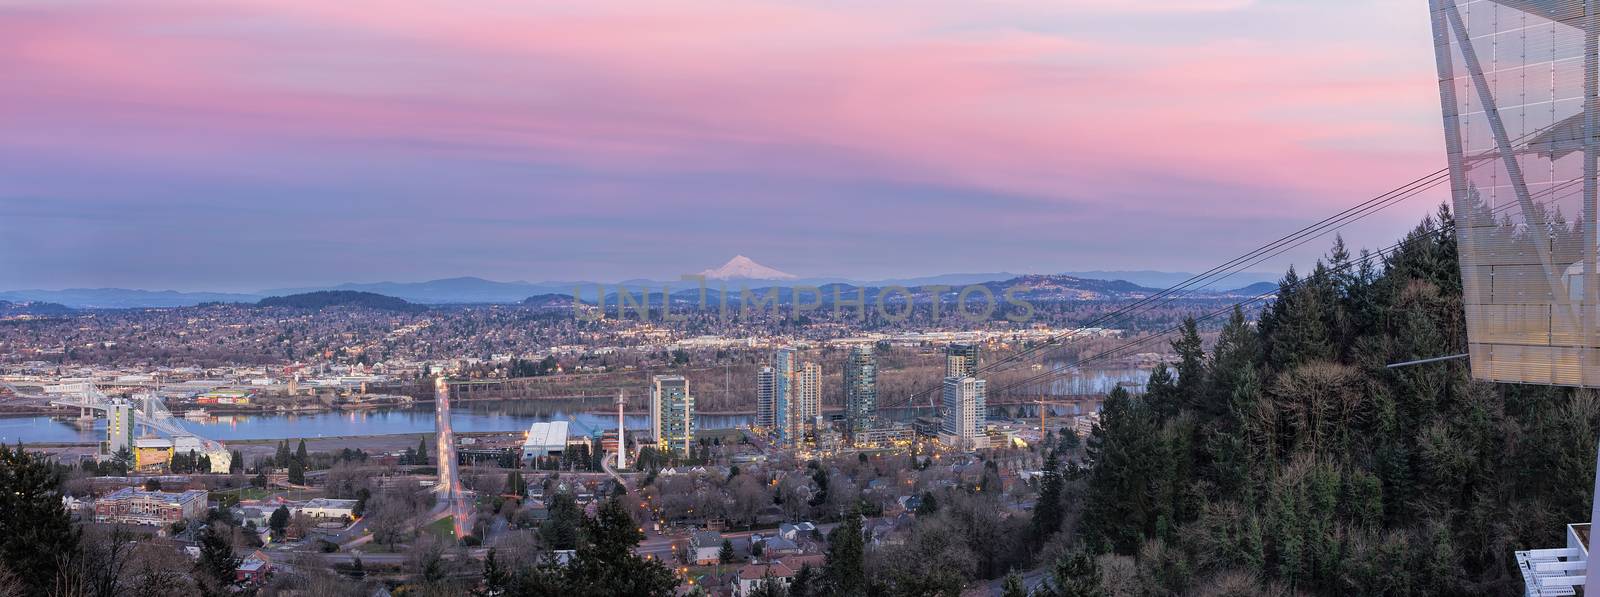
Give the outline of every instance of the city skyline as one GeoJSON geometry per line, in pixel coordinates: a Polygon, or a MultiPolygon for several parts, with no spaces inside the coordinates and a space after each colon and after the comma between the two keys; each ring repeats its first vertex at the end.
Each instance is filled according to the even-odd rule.
{"type": "MultiPolygon", "coordinates": [[[[295,2],[191,5],[144,0],[134,3],[11,3],[0,30],[20,50],[0,59],[17,84],[0,102],[0,264],[13,288],[117,287],[227,291],[350,282],[475,276],[499,280],[618,280],[691,274],[741,253],[795,275],[875,279],[969,271],[1051,272],[1097,269],[1194,270],[1247,249],[1251,239],[1288,231],[1440,166],[1426,12],[1395,2],[1354,2],[1331,6],[1269,1],[1015,3],[993,8],[946,2],[864,7],[754,3],[680,7],[477,7],[451,11],[295,2]],[[1329,26],[1348,32],[1334,40],[1307,34],[1329,26]]],[[[1431,210],[1442,195],[1417,198],[1345,232],[1352,246],[1377,246],[1431,210]]],[[[1307,262],[1324,248],[1306,247],[1262,268],[1307,262]]]]}

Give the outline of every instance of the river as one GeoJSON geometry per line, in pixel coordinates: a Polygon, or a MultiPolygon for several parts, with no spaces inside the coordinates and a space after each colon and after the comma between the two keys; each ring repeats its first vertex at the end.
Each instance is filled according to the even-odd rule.
{"type": "MultiPolygon", "coordinates": [[[[320,413],[217,416],[201,420],[179,419],[185,427],[204,437],[223,441],[433,433],[435,426],[432,404],[407,408],[324,412],[320,413]]],[[[452,429],[458,433],[526,431],[536,421],[571,421],[571,434],[583,434],[615,427],[615,415],[601,415],[590,411],[606,407],[605,400],[589,405],[573,402],[549,403],[495,401],[452,404],[452,429]]],[[[44,415],[31,417],[0,418],[0,442],[7,444],[97,442],[104,439],[105,422],[102,418],[91,431],[44,415]]],[[[696,420],[701,429],[725,429],[748,425],[751,417],[742,415],[699,415],[696,420]]],[[[625,416],[628,429],[644,429],[649,419],[642,415],[625,416]]]]}
{"type": "MultiPolygon", "coordinates": [[[[202,436],[218,440],[268,440],[352,436],[421,434],[435,431],[433,405],[423,404],[408,408],[293,414],[256,414],[212,417],[202,420],[179,419],[184,426],[202,436]]],[[[526,431],[535,421],[571,421],[571,434],[585,434],[614,427],[616,416],[597,413],[609,406],[609,400],[584,401],[466,401],[453,404],[451,423],[456,433],[526,431]]],[[[105,421],[101,418],[92,429],[80,428],[68,422],[45,416],[0,418],[0,443],[95,443],[104,439],[105,421]]],[[[1061,363],[1049,364],[1062,376],[1051,382],[1050,393],[1068,395],[1105,394],[1120,383],[1140,392],[1150,376],[1148,369],[1094,369],[1078,372],[1061,363]]],[[[705,431],[749,426],[751,415],[696,415],[697,425],[705,431]]],[[[892,408],[881,414],[888,420],[904,420],[933,413],[928,409],[892,408]]],[[[625,420],[629,429],[644,429],[649,422],[645,415],[628,415],[625,420]]],[[[991,415],[1031,413],[1027,407],[991,408],[991,415]]],[[[1066,414],[1081,414],[1074,407],[1066,414]]]]}

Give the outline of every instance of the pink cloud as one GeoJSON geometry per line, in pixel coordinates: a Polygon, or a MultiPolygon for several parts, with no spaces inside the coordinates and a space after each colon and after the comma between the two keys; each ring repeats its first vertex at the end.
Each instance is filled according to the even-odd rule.
{"type": "MultiPolygon", "coordinates": [[[[1153,209],[1211,209],[1174,203],[1168,180],[1188,180],[1255,191],[1237,206],[1241,214],[1280,215],[1312,205],[1341,205],[1437,167],[1433,128],[1392,118],[1392,113],[1435,106],[1428,55],[1416,56],[1414,69],[1371,68],[1386,58],[1357,46],[1301,40],[1217,39],[1158,44],[998,27],[969,31],[960,26],[982,8],[964,3],[857,8],[821,4],[744,2],[658,5],[479,3],[319,2],[276,0],[232,3],[152,2],[25,7],[0,23],[2,74],[17,91],[0,98],[0,130],[14,143],[66,154],[82,152],[181,168],[197,163],[246,172],[237,157],[309,147],[323,152],[378,151],[553,164],[622,172],[768,172],[783,175],[959,186],[1049,201],[1140,200],[1153,209]]],[[[1102,13],[1144,13],[1149,3],[1016,3],[998,9],[1021,15],[1058,15],[1093,5],[1102,13]]],[[[1163,2],[1200,12],[1244,10],[1250,1],[1163,2]]]]}

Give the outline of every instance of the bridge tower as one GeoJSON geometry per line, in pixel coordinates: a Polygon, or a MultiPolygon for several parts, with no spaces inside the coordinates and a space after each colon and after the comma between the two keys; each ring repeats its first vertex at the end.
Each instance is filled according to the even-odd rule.
{"type": "Polygon", "coordinates": [[[617,409],[617,434],[618,440],[616,462],[616,468],[620,471],[626,469],[626,462],[625,458],[626,450],[625,429],[624,408],[626,401],[626,395],[625,390],[619,390],[616,401],[617,409]]]}

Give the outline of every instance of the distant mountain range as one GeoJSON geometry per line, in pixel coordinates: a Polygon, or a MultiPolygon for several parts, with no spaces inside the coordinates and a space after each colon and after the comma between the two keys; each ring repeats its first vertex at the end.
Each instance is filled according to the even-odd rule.
{"type": "Polygon", "coordinates": [[[266,295],[255,295],[224,293],[135,290],[115,288],[35,290],[0,291],[0,300],[15,302],[49,302],[76,308],[152,308],[190,306],[210,302],[255,302],[266,295]]]}
{"type": "MultiPolygon", "coordinates": [[[[1198,274],[1183,272],[1167,272],[1143,270],[1139,271],[1095,270],[1096,271],[1064,272],[1065,275],[1091,279],[1114,280],[1123,280],[1148,287],[1167,288],[1186,282],[1198,274]]],[[[1239,272],[1218,280],[1209,281],[1199,288],[1213,290],[1236,289],[1263,282],[1275,283],[1282,278],[1282,273],[1252,272],[1239,272]]]]}
{"type": "MultiPolygon", "coordinates": [[[[703,303],[714,308],[725,302],[732,309],[740,308],[747,300],[753,305],[790,305],[800,302],[828,309],[836,303],[849,306],[861,301],[873,309],[882,297],[884,304],[902,304],[908,300],[917,304],[930,304],[936,295],[943,304],[952,305],[964,298],[974,310],[992,298],[998,308],[1013,298],[1035,304],[1108,300],[1135,300],[1161,293],[1162,289],[1147,287],[1121,280],[1109,281],[1062,275],[1025,275],[1010,278],[955,285],[942,282],[928,284],[859,285],[844,283],[830,283],[808,288],[803,285],[777,284],[726,290],[726,299],[718,287],[707,288],[703,298],[699,288],[670,291],[671,304],[691,308],[703,303]]],[[[1245,288],[1219,291],[1202,290],[1188,296],[1196,298],[1217,299],[1254,297],[1276,288],[1275,284],[1263,282],[1245,288]]],[[[660,306],[663,294],[660,288],[634,286],[628,288],[627,306],[641,305],[660,306]]],[[[523,301],[524,305],[542,307],[570,306],[573,301],[572,293],[549,293],[532,296],[523,301]]],[[[604,301],[609,311],[625,303],[617,287],[605,287],[604,301]]],[[[601,296],[593,292],[584,292],[578,298],[586,304],[596,304],[601,296]]]]}
{"type": "MultiPolygon", "coordinates": [[[[636,294],[648,289],[658,296],[664,288],[675,294],[689,290],[698,299],[700,281],[665,281],[636,279],[604,284],[588,281],[503,282],[474,277],[459,277],[419,282],[346,283],[333,286],[271,289],[253,293],[232,293],[157,291],[110,288],[51,290],[20,290],[0,292],[0,300],[16,303],[33,302],[53,303],[74,308],[155,308],[189,306],[211,302],[234,303],[255,303],[265,298],[328,291],[345,291],[376,294],[425,305],[494,303],[513,304],[544,295],[572,295],[575,289],[591,301],[600,291],[614,299],[620,286],[636,294]]],[[[963,273],[910,278],[863,281],[840,278],[799,278],[739,256],[721,267],[703,271],[707,292],[714,294],[724,287],[735,298],[741,289],[789,288],[811,286],[830,289],[876,288],[984,285],[1024,279],[1072,279],[1076,282],[1062,282],[1059,290],[1113,297],[1169,287],[1191,278],[1194,274],[1151,271],[1085,271],[1043,276],[1026,276],[1007,272],[963,273]],[[1105,285],[1119,282],[1128,286],[1123,289],[1105,285]],[[748,276],[790,276],[768,279],[748,276]]],[[[1205,288],[1219,295],[1253,296],[1272,289],[1263,285],[1258,293],[1256,284],[1275,284],[1278,276],[1262,273],[1240,273],[1205,288]]]]}

